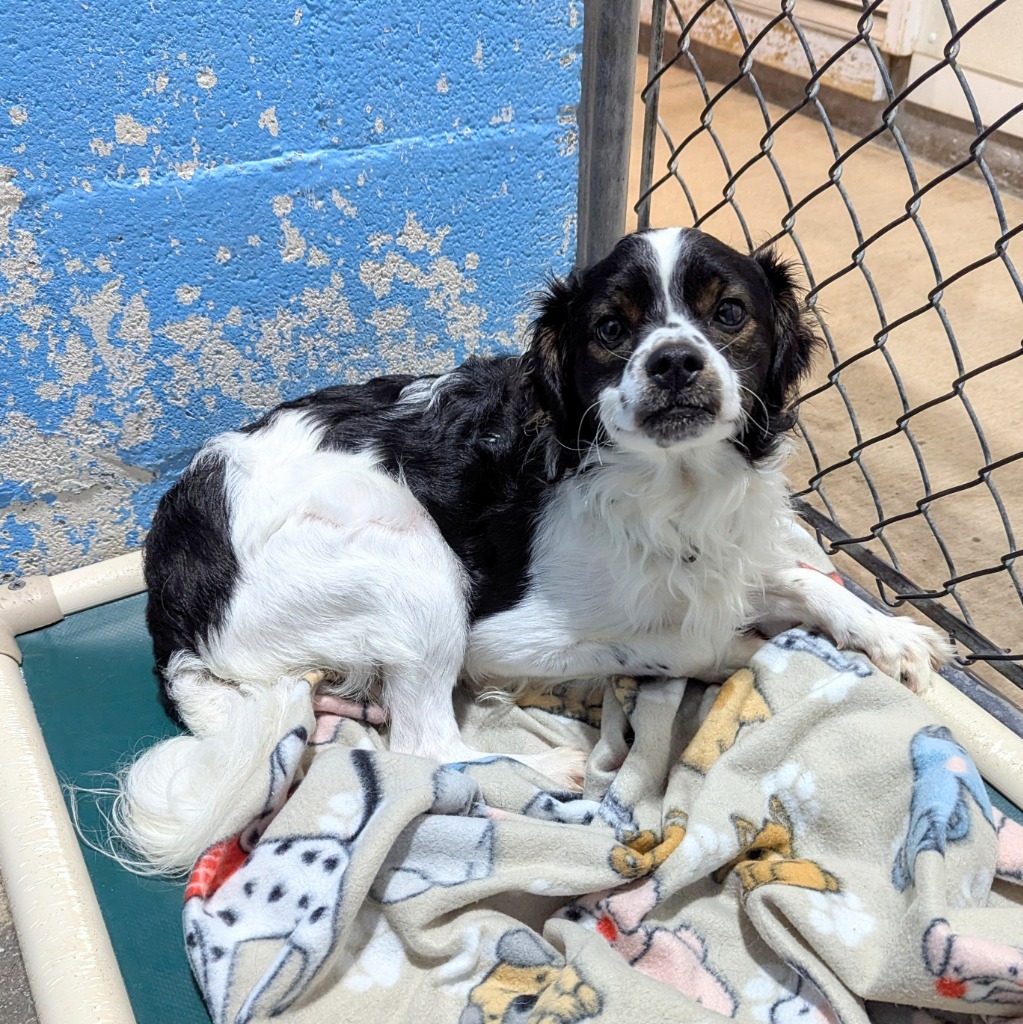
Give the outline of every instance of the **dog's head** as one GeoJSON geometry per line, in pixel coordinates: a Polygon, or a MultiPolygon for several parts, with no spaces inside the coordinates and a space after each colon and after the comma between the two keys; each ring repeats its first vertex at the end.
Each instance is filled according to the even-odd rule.
{"type": "Polygon", "coordinates": [[[692,229],[662,229],[625,236],[608,257],[591,267],[550,283],[540,300],[527,362],[538,395],[562,443],[576,449],[596,441],[642,452],[671,451],[723,441],[732,442],[753,462],[772,454],[780,435],[795,423],[791,402],[818,340],[800,303],[791,271],[770,249],[745,256],[706,234],[692,229]]]}

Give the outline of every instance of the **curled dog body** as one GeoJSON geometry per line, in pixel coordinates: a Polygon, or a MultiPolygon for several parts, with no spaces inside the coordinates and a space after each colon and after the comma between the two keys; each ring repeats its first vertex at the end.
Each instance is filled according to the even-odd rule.
{"type": "MultiPolygon", "coordinates": [[[[145,547],[149,623],[165,699],[193,736],[173,741],[177,792],[205,788],[228,798],[227,758],[265,758],[287,700],[307,700],[295,683],[310,670],[324,671],[341,697],[377,699],[388,711],[390,748],[448,763],[487,756],[462,742],[450,697],[460,678],[495,688],[615,675],[721,678],[748,660],[755,623],[766,618],[821,628],[913,686],[946,654],[941,638],[907,620],[889,618],[867,607],[827,576],[799,566],[789,550],[795,528],[780,463],[796,390],[818,344],[787,267],[769,250],[746,257],[697,230],[666,229],[629,235],[599,264],[548,284],[523,355],[473,359],[442,376],[386,376],[360,385],[335,387],[283,404],[257,423],[212,439],[161,502],[145,547]],[[265,727],[237,734],[242,714],[265,727]]],[[[217,803],[173,798],[163,782],[171,748],[155,747],[125,776],[121,820],[126,838],[159,868],[186,868],[202,850],[217,803]],[[175,828],[155,830],[152,822],[177,814],[175,828]]],[[[579,783],[584,764],[578,751],[514,756],[564,787],[579,783]]]]}

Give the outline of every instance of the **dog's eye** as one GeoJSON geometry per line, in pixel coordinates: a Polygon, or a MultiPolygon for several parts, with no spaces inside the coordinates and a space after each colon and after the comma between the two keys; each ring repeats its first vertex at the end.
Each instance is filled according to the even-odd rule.
{"type": "Polygon", "coordinates": [[[742,305],[736,300],[724,300],[717,308],[714,314],[714,320],[727,327],[734,328],[739,326],[746,320],[746,312],[742,305]]]}
{"type": "Polygon", "coordinates": [[[621,321],[613,317],[606,317],[598,322],[596,328],[597,337],[604,346],[613,349],[621,345],[625,339],[625,328],[621,321]]]}

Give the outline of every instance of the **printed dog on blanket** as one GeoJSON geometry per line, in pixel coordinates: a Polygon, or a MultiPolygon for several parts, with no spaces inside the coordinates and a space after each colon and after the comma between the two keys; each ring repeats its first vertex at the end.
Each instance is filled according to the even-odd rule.
{"type": "MultiPolygon", "coordinates": [[[[333,949],[337,939],[338,919],[352,846],[380,804],[380,786],[369,753],[353,749],[349,755],[360,784],[351,795],[353,805],[349,831],[262,839],[262,831],[284,802],[300,761],[299,741],[304,747],[305,733],[300,729],[284,738],[273,751],[269,791],[263,815],[243,834],[212,847],[197,864],[186,889],[183,916],[186,952],[215,1024],[222,1024],[226,1016],[236,962],[245,944],[270,940],[279,944],[278,957],[245,1002],[249,1010],[267,997],[272,1015],[288,1007],[307,987],[333,949]]],[[[237,1019],[249,1019],[244,1006],[237,1019]]]]}
{"type": "Polygon", "coordinates": [[[772,1005],[770,1012],[770,1024],[841,1024],[840,1019],[834,1009],[817,986],[808,979],[801,976],[796,981],[794,990],[787,994],[772,1005]]]}
{"type": "Polygon", "coordinates": [[[935,990],[940,995],[969,1002],[983,1002],[1023,1007],[1023,948],[993,941],[980,936],[955,934],[947,920],[938,917],[929,926],[922,940],[923,958],[928,971],[936,977],[935,990]]]}
{"type": "Polygon", "coordinates": [[[947,727],[932,725],[921,728],[914,736],[910,745],[910,759],[913,771],[913,783],[906,838],[897,851],[892,868],[892,883],[900,893],[915,882],[917,856],[924,851],[937,851],[943,855],[948,844],[967,840],[971,830],[971,805],[975,804],[989,824],[996,828],[994,812],[980,775],[965,749],[957,742],[947,727]]]}
{"type": "MultiPolygon", "coordinates": [[[[948,652],[935,632],[872,610],[824,574],[799,565],[780,455],[796,389],[818,343],[785,264],[770,250],[745,256],[697,230],[665,229],[626,236],[604,260],[546,287],[524,355],[471,359],[439,377],[386,376],[360,385],[332,387],[278,407],[256,424],[211,439],[160,504],[144,551],[149,623],[165,699],[194,736],[172,739],[142,755],[149,769],[125,774],[121,805],[124,836],[160,869],[178,869],[194,861],[232,797],[232,780],[269,753],[296,680],[309,669],[325,670],[338,697],[363,699],[372,692],[389,714],[389,747],[444,763],[480,758],[461,738],[450,697],[459,677],[496,687],[617,675],[725,678],[751,657],[757,621],[804,623],[869,656],[881,670],[915,687],[948,652]],[[239,714],[256,727],[239,733],[239,714]]],[[[556,750],[540,755],[511,755],[563,786],[579,782],[584,760],[577,751],[556,750]]]]}
{"type": "Polygon", "coordinates": [[[689,927],[681,925],[673,929],[643,923],[658,902],[657,886],[653,879],[647,879],[624,888],[582,896],[556,914],[596,931],[624,958],[640,972],[670,985],[708,1009],[728,1017],[734,1016],[738,1004],[734,994],[725,980],[710,964],[705,940],[689,927]]]}

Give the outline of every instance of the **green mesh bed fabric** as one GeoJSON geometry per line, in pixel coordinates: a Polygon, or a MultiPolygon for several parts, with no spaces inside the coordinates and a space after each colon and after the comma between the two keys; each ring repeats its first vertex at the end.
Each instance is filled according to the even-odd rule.
{"type": "MultiPolygon", "coordinates": [[[[140,595],[73,615],[53,626],[18,638],[24,659],[23,670],[54,767],[61,782],[84,786],[101,786],[109,782],[93,773],[114,768],[128,753],[151,741],[173,734],[175,729],[158,702],[149,637],[144,624],[145,596],[140,595]]],[[[184,884],[132,875],[110,859],[84,847],[85,858],[139,1024],[208,1024],[209,1019],[191,976],[182,940],[181,913],[184,884]]],[[[82,828],[87,835],[100,835],[100,818],[94,803],[87,798],[79,800],[82,828]]]]}
{"type": "MultiPolygon", "coordinates": [[[[61,623],[20,638],[29,690],[59,779],[84,787],[103,785],[105,780],[93,773],[114,768],[127,754],[175,731],[158,702],[148,635],[144,623],[144,596],[140,595],[71,616],[61,623]]],[[[184,951],[181,922],[183,885],[132,875],[107,858],[86,847],[84,853],[139,1024],[203,1024],[209,1019],[194,985],[184,951]]],[[[79,802],[85,834],[100,835],[100,820],[95,806],[87,798],[79,802]]],[[[1023,815],[996,792],[991,799],[1005,813],[1023,822],[1023,815]]]]}

